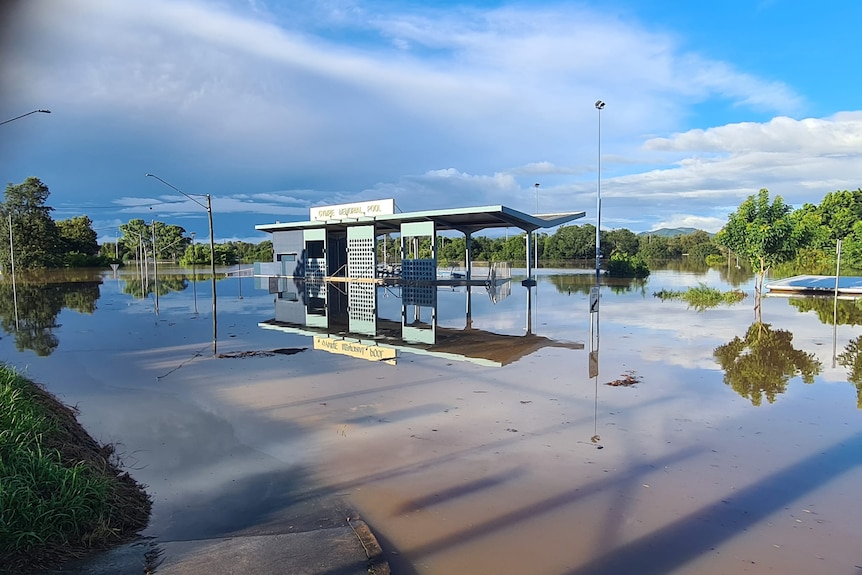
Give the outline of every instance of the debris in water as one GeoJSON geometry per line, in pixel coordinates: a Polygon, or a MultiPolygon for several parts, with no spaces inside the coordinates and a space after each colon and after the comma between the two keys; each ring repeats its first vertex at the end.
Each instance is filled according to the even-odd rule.
{"type": "Polygon", "coordinates": [[[276,355],[293,355],[306,350],[308,348],[280,348],[268,351],[263,350],[247,351],[234,352],[219,354],[218,358],[236,358],[259,357],[270,357],[276,355]]]}
{"type": "Polygon", "coordinates": [[[624,373],[619,379],[606,383],[606,385],[613,386],[631,387],[641,382],[642,378],[633,370],[629,370],[624,373]]]}

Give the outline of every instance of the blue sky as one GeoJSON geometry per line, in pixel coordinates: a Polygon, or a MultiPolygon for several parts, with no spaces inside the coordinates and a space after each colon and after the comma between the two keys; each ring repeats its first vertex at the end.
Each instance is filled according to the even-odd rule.
{"type": "Polygon", "coordinates": [[[740,202],[763,187],[794,205],[819,202],[827,192],[862,187],[862,107],[859,103],[862,51],[857,43],[862,4],[854,1],[726,0],[721,2],[613,0],[578,2],[450,2],[323,0],[63,0],[19,0],[0,9],[0,121],[41,107],[52,110],[0,126],[0,172],[4,182],[18,183],[33,174],[49,185],[55,219],[89,214],[104,241],[112,239],[118,225],[133,218],[158,219],[207,237],[206,211],[145,174],[151,172],[190,194],[212,194],[216,239],[264,240],[254,224],[307,219],[310,206],[391,197],[402,211],[501,204],[530,213],[536,211],[536,182],[540,213],[586,210],[585,222],[594,223],[599,140],[601,144],[602,227],[643,231],[679,225],[717,231],[740,202]],[[600,136],[596,99],[605,100],[600,136]]]}

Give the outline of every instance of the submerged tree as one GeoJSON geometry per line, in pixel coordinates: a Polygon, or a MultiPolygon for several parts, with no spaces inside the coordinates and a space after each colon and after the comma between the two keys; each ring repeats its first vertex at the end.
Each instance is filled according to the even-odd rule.
{"type": "MultiPolygon", "coordinates": [[[[5,200],[2,207],[3,217],[0,221],[0,230],[5,238],[12,238],[11,245],[13,249],[16,269],[34,269],[54,267],[60,265],[62,257],[61,241],[59,232],[55,223],[51,216],[52,208],[45,204],[50,194],[48,187],[37,178],[29,177],[22,183],[17,185],[9,184],[5,191],[5,200]],[[11,237],[9,227],[11,223],[11,237]]],[[[5,270],[9,268],[13,253],[7,250],[0,250],[0,262],[5,270]]]]}
{"type": "Polygon", "coordinates": [[[793,207],[784,203],[782,198],[777,195],[770,204],[768,190],[762,188],[757,196],[752,195],[740,205],[736,212],[729,215],[728,222],[716,236],[716,240],[719,244],[748,259],[756,272],[755,301],[755,312],[759,321],[763,281],[769,269],[779,263],[792,259],[801,240],[796,232],[798,231],[790,215],[793,207]]]}
{"type": "Polygon", "coordinates": [[[738,337],[714,350],[714,356],[725,372],[724,381],[743,397],[748,399],[756,406],[760,406],[764,395],[769,403],[773,403],[778,395],[784,392],[791,377],[800,376],[805,383],[810,384],[822,369],[822,364],[815,358],[814,354],[795,349],[792,345],[793,333],[783,330],[773,330],[769,324],[755,322],[748,329],[743,340],[738,337]]]}
{"type": "Polygon", "coordinates": [[[862,335],[848,342],[843,353],[838,356],[838,361],[843,367],[848,368],[848,372],[847,377],[849,382],[857,387],[857,408],[862,410],[862,335]]]}

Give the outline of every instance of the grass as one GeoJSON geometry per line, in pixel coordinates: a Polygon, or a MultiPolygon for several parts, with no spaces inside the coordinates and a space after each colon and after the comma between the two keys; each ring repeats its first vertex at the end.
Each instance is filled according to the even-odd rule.
{"type": "Polygon", "coordinates": [[[119,469],[112,446],[101,446],[90,437],[77,421],[74,411],[59,402],[45,390],[7,366],[0,365],[0,564],[15,573],[45,567],[127,539],[147,525],[151,503],[143,488],[119,469]]]}
{"type": "Polygon", "coordinates": [[[692,287],[685,291],[662,290],[653,294],[656,297],[658,297],[663,301],[670,299],[677,299],[686,301],[690,306],[700,311],[722,305],[732,305],[741,301],[748,295],[743,290],[731,290],[724,292],[718,290],[707,286],[702,283],[696,287],[692,287]]]}

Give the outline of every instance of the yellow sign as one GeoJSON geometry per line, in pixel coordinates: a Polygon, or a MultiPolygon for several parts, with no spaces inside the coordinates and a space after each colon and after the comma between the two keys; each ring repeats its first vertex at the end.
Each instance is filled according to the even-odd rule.
{"type": "Polygon", "coordinates": [[[310,211],[310,220],[316,221],[338,220],[363,217],[372,217],[380,215],[387,215],[395,213],[394,199],[383,199],[347,204],[313,207],[310,211]]]}
{"type": "Polygon", "coordinates": [[[392,365],[396,365],[397,353],[395,349],[381,347],[376,345],[369,345],[338,339],[316,336],[313,337],[314,349],[321,350],[366,360],[383,362],[392,365]]]}

